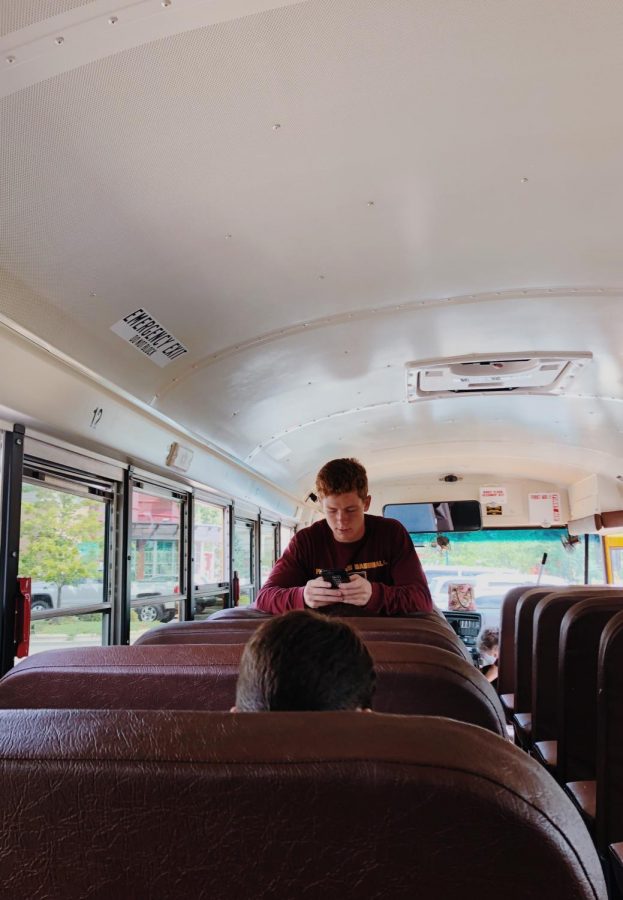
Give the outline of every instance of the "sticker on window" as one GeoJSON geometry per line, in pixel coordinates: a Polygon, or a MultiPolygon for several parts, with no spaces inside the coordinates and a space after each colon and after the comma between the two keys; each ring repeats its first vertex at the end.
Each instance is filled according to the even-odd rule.
{"type": "Polygon", "coordinates": [[[149,358],[160,367],[166,366],[188,352],[188,348],[183,345],[160,324],[156,319],[143,309],[139,308],[111,326],[111,330],[149,358]]]}

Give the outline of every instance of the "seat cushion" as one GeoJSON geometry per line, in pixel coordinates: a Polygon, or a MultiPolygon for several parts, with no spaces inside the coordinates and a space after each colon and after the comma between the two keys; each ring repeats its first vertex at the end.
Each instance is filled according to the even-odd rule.
{"type": "Polygon", "coordinates": [[[581,813],[591,834],[594,828],[596,809],[596,780],[581,781],[566,783],[565,789],[581,813]]]}
{"type": "Polygon", "coordinates": [[[557,767],[557,756],[558,742],[554,740],[536,742],[534,746],[534,757],[551,772],[557,767]]]}
{"type": "Polygon", "coordinates": [[[521,746],[525,748],[529,747],[531,743],[532,725],[532,717],[531,713],[515,713],[512,718],[513,725],[515,730],[516,740],[521,746]]]}
{"type": "Polygon", "coordinates": [[[618,842],[609,846],[609,849],[611,868],[619,890],[623,894],[623,842],[618,842]]]}

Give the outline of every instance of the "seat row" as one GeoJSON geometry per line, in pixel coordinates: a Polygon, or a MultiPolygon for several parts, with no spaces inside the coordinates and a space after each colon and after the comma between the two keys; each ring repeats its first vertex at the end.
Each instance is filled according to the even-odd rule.
{"type": "Polygon", "coordinates": [[[183,896],[221,898],[377,898],[441,897],[453,900],[481,892],[484,878],[504,877],[506,900],[550,898],[552,878],[565,899],[605,900],[606,890],[599,861],[578,811],[541,766],[506,740],[502,708],[492,687],[467,659],[461,642],[440,618],[356,622],[372,654],[378,676],[375,712],[229,714],[237,673],[243,646],[257,624],[230,620],[174,626],[153,632],[137,646],[50,651],[22,662],[0,681],[0,840],[0,882],[41,900],[115,897],[161,900],[183,896]]]}
{"type": "MultiPolygon", "coordinates": [[[[620,588],[584,586],[553,591],[544,588],[505,598],[502,615],[508,624],[514,612],[513,643],[509,642],[509,629],[501,635],[500,676],[503,703],[513,722],[518,742],[548,769],[570,795],[584,816],[603,861],[607,860],[609,845],[623,842],[623,774],[619,761],[623,746],[623,640],[623,592],[620,588]],[[514,645],[514,672],[510,671],[506,648],[514,645]]],[[[619,847],[609,853],[621,856],[619,847]]]]}
{"type": "MultiPolygon", "coordinates": [[[[234,704],[240,657],[251,630],[225,634],[224,629],[215,626],[206,633],[204,644],[195,643],[197,629],[185,629],[181,635],[194,637],[191,644],[156,644],[46,651],[23,661],[0,680],[0,708],[91,708],[174,709],[228,711],[234,704]],[[223,643],[224,635],[233,643],[223,643]]],[[[502,736],[506,736],[504,713],[495,691],[477,669],[462,656],[452,632],[439,634],[441,647],[430,643],[435,630],[419,625],[404,632],[405,641],[366,641],[375,664],[377,684],[373,705],[378,712],[417,715],[440,715],[477,725],[502,736]],[[418,641],[424,635],[425,643],[418,641]]]]}

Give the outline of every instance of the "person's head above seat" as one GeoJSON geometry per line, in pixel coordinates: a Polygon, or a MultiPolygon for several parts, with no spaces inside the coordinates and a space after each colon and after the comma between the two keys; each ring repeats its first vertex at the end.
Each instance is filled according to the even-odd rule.
{"type": "Polygon", "coordinates": [[[268,711],[316,711],[368,709],[371,705],[376,678],[371,656],[358,634],[346,623],[303,610],[297,610],[274,618],[260,626],[246,645],[241,660],[234,709],[239,712],[268,711]]]}
{"type": "Polygon", "coordinates": [[[316,490],[329,526],[335,539],[340,542],[353,542],[362,538],[365,532],[364,515],[369,508],[371,499],[368,493],[368,483],[366,471],[359,461],[353,458],[343,458],[329,461],[321,468],[316,477],[316,490]]]}
{"type": "Polygon", "coordinates": [[[497,658],[499,650],[499,627],[487,627],[480,632],[477,639],[477,649],[481,654],[497,658]]]}

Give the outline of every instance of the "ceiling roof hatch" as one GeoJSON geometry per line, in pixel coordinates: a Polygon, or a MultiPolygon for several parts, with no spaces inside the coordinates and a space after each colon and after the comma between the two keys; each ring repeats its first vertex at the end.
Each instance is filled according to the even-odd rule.
{"type": "Polygon", "coordinates": [[[494,356],[487,354],[415,361],[406,364],[407,399],[411,402],[438,397],[448,397],[460,394],[484,394],[510,392],[522,393],[555,394],[564,392],[578,372],[592,360],[592,352],[563,352],[523,353],[505,353],[494,356]]]}

